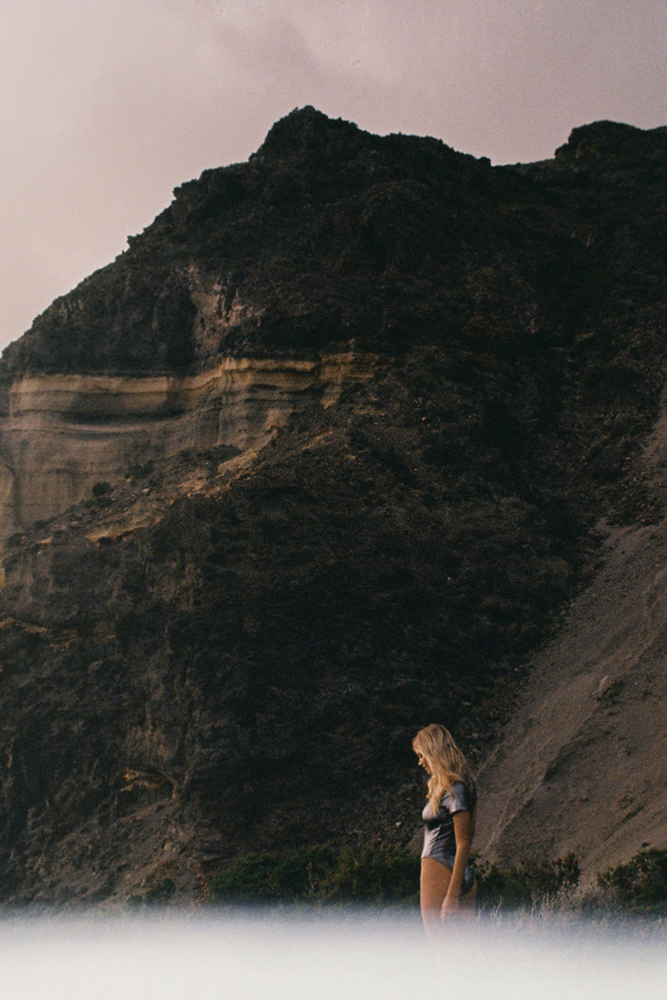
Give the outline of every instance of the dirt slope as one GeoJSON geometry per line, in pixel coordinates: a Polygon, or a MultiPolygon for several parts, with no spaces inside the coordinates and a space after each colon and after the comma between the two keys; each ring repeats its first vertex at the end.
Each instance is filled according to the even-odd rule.
{"type": "MultiPolygon", "coordinates": [[[[577,853],[588,876],[625,860],[644,847],[667,847],[667,518],[656,524],[607,531],[605,566],[590,587],[573,602],[561,633],[529,665],[529,680],[517,710],[480,774],[481,798],[478,845],[486,856],[504,863],[514,863],[532,856],[577,853]]],[[[667,484],[667,416],[662,415],[644,453],[643,463],[656,491],[663,492],[667,484]]]]}

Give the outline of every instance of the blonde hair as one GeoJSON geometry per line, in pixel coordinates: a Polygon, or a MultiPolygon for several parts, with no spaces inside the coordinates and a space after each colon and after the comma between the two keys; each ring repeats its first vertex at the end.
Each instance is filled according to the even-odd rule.
{"type": "Polygon", "coordinates": [[[441,799],[445,792],[452,792],[454,782],[460,781],[470,790],[474,790],[474,779],[464,754],[457,745],[450,733],[445,727],[437,724],[431,724],[418,732],[412,743],[413,749],[424,757],[429,767],[431,774],[428,784],[428,797],[436,813],[439,808],[441,799]]]}

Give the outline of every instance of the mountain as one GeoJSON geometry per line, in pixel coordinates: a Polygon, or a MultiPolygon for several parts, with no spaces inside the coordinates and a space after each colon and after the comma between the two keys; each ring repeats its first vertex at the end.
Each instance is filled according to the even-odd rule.
{"type": "MultiPolygon", "coordinates": [[[[563,657],[541,672],[530,664],[569,627],[571,608],[605,577],[611,533],[657,531],[663,516],[662,482],[646,456],[665,381],[667,131],[600,122],[576,129],[551,161],[496,168],[430,138],[372,135],[306,107],[277,122],[249,162],[210,171],[176,189],[174,202],[116,260],[54,303],[0,361],[0,522],[6,539],[0,600],[2,750],[0,899],[16,902],[116,901],[168,874],[182,899],[196,897],[213,868],[249,850],[412,839],[424,795],[409,743],[417,727],[440,719],[491,776],[518,773],[501,764],[534,678],[560,684],[563,657]]],[[[479,816],[488,851],[507,852],[497,825],[479,816]]],[[[548,710],[539,717],[546,742],[559,740],[548,710]]],[[[524,849],[553,846],[536,825],[524,849]]],[[[538,768],[523,803],[547,780],[538,768]]],[[[488,785],[488,805],[502,782],[488,785]]]]}

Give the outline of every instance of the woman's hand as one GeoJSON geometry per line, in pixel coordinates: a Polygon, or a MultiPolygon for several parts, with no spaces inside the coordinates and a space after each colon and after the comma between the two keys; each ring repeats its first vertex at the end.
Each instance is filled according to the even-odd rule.
{"type": "Polygon", "coordinates": [[[456,844],[456,852],[450,881],[447,893],[441,907],[440,916],[442,921],[457,915],[460,909],[460,899],[465,877],[465,872],[470,852],[473,820],[469,811],[462,810],[453,814],[453,822],[456,844]]]}
{"type": "Polygon", "coordinates": [[[444,900],[441,909],[441,920],[445,920],[449,916],[453,916],[459,913],[460,905],[460,896],[451,896],[447,895],[444,900]]]}

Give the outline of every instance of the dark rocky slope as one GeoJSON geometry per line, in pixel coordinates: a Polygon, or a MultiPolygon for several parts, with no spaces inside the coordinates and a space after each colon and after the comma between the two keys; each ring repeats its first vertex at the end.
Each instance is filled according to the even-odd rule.
{"type": "Polygon", "coordinates": [[[374,377],[361,382],[341,377],[340,395],[310,389],[286,426],[259,453],[233,456],[225,448],[185,451],[147,469],[136,468],[104,494],[16,537],[4,558],[0,643],[3,750],[1,892],[6,900],[124,899],[133,887],[171,874],[184,897],[199,893],[210,868],[240,851],[330,840],[338,844],[365,838],[410,840],[422,794],[411,759],[410,739],[418,725],[441,718],[478,758],[513,701],[526,655],[557,629],[562,608],[598,569],[601,518],[617,524],[649,523],[661,514],[661,499],[640,459],[640,445],[654,423],[665,378],[667,133],[602,122],[576,130],[553,161],[495,169],[429,138],[372,136],[306,108],[278,122],[250,162],[210,172],[178,189],[174,203],[115,261],[51,307],[4,356],[0,375],[6,390],[26,375],[184,376],[205,370],[227,356],[313,360],[327,352],[374,359],[374,377]]]}

